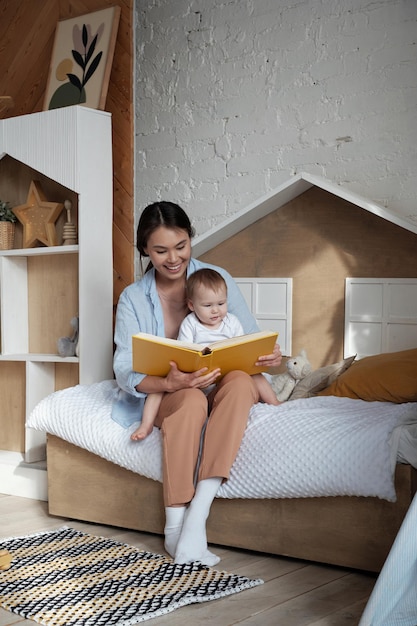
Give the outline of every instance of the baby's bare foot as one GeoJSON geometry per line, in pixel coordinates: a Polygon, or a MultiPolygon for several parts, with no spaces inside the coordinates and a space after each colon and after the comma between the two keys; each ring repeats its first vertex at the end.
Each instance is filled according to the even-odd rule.
{"type": "Polygon", "coordinates": [[[131,440],[136,441],[140,441],[146,438],[151,433],[153,429],[153,425],[145,426],[147,425],[141,424],[131,435],[131,440]]]}

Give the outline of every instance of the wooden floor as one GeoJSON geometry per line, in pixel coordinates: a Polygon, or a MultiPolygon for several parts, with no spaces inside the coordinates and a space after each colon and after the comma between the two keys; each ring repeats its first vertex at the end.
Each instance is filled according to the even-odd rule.
{"type": "MultiPolygon", "coordinates": [[[[376,580],[376,575],[296,560],[218,547],[211,547],[222,559],[216,569],[225,570],[252,578],[263,578],[264,584],[219,600],[184,607],[160,618],[148,621],[153,626],[192,626],[203,623],[207,626],[257,625],[266,626],[353,626],[357,625],[376,580]]],[[[0,495],[0,537],[19,536],[57,528],[65,525],[93,534],[105,536],[157,553],[164,553],[162,538],[158,536],[53,517],[48,514],[47,503],[13,496],[0,495]]],[[[17,625],[33,626],[35,622],[22,619],[0,608],[0,626],[17,625]]]]}

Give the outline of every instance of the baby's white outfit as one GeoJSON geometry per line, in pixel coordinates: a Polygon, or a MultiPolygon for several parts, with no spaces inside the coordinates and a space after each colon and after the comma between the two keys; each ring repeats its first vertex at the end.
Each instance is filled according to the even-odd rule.
{"type": "Polygon", "coordinates": [[[216,341],[242,335],[244,334],[242,326],[238,318],[234,314],[227,313],[219,327],[215,329],[203,326],[193,311],[185,317],[182,323],[179,331],[178,340],[186,341],[206,345],[216,341]]]}
{"type": "MultiPolygon", "coordinates": [[[[243,328],[239,320],[235,315],[228,313],[224,317],[220,326],[216,329],[208,328],[201,323],[193,311],[182,321],[178,336],[178,340],[201,344],[205,346],[217,341],[243,335],[244,333],[243,328]]],[[[203,390],[207,396],[216,385],[213,384],[203,390]]]]}

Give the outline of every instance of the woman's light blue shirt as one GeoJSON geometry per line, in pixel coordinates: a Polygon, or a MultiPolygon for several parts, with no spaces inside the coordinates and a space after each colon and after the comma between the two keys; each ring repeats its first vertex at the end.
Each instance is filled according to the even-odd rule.
{"type": "MultiPolygon", "coordinates": [[[[163,313],[159,298],[156,289],[155,270],[153,267],[144,277],[125,288],[120,296],[117,309],[114,341],[116,346],[114,357],[113,367],[119,390],[118,396],[113,406],[112,418],[122,426],[127,427],[141,419],[144,401],[147,394],[136,391],[135,387],[143,380],[145,374],[134,372],[132,368],[132,335],[141,332],[149,333],[159,336],[165,336],[163,313]]],[[[256,332],[259,328],[234,280],[228,272],[222,268],[191,258],[187,270],[187,276],[201,268],[210,268],[219,272],[225,279],[228,291],[228,311],[237,316],[241,323],[245,333],[256,332]]]]}

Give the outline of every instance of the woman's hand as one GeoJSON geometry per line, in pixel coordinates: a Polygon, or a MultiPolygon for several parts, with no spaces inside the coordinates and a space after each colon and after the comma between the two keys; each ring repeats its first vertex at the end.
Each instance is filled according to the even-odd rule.
{"type": "Polygon", "coordinates": [[[270,368],[271,367],[276,367],[280,366],[282,360],[282,356],[281,351],[279,344],[275,344],[273,353],[269,355],[259,356],[256,365],[270,368]]]}
{"type": "Polygon", "coordinates": [[[216,382],[221,373],[219,368],[207,373],[207,367],[203,368],[195,372],[189,373],[183,372],[179,370],[175,362],[170,362],[171,369],[165,379],[167,392],[172,392],[187,388],[194,388],[203,389],[216,382]]]}

